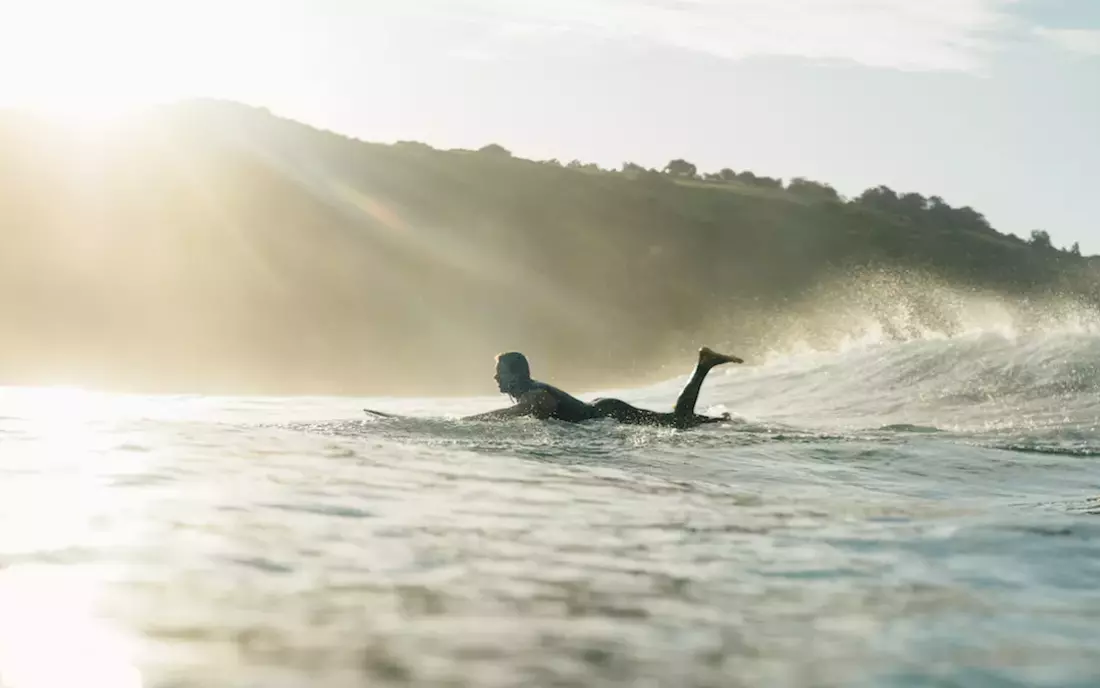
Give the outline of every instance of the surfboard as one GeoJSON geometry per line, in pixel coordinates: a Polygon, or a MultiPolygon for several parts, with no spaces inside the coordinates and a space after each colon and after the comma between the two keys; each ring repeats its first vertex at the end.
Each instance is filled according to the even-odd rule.
{"type": "Polygon", "coordinates": [[[387,418],[402,418],[406,417],[399,414],[395,414],[371,409],[364,408],[362,409],[364,413],[378,417],[387,418]]]}

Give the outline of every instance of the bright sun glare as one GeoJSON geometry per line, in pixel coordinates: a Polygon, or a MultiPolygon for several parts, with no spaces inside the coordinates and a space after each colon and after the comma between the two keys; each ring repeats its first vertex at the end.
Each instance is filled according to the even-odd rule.
{"type": "Polygon", "coordinates": [[[119,121],[129,114],[149,105],[151,103],[126,95],[102,91],[98,93],[86,93],[76,92],[52,94],[38,100],[27,103],[26,108],[67,126],[81,128],[99,128],[119,121]]]}
{"type": "Polygon", "coordinates": [[[172,17],[158,18],[155,9],[137,0],[108,0],[92,3],[56,0],[20,3],[7,8],[0,1],[0,107],[10,106],[38,112],[65,124],[81,127],[107,124],[134,110],[179,97],[186,66],[199,62],[193,45],[190,51],[183,51],[170,30],[183,31],[189,27],[178,22],[172,28],[172,17]]]}
{"type": "Polygon", "coordinates": [[[36,81],[21,89],[17,103],[21,107],[68,126],[80,128],[96,128],[117,122],[129,115],[165,99],[157,89],[145,86],[141,80],[134,80],[132,70],[124,74],[112,68],[112,60],[104,60],[101,56],[84,67],[68,70],[43,68],[36,81]]]}
{"type": "Polygon", "coordinates": [[[163,0],[0,0],[0,108],[16,108],[37,111],[76,126],[107,124],[136,109],[194,98],[220,98],[269,101],[283,97],[289,84],[300,78],[309,60],[317,60],[326,48],[303,24],[316,14],[309,3],[289,3],[273,11],[261,1],[220,2],[213,0],[170,2],[163,0]]]}
{"type": "Polygon", "coordinates": [[[18,439],[3,456],[6,472],[0,488],[0,561],[11,564],[0,568],[0,685],[4,688],[52,688],[64,686],[99,686],[115,688],[140,688],[143,680],[135,663],[136,639],[101,615],[107,592],[107,568],[90,564],[104,555],[72,557],[71,552],[93,551],[100,553],[119,551],[132,544],[129,533],[103,526],[126,512],[118,497],[109,489],[111,477],[127,467],[98,450],[106,442],[118,441],[106,431],[132,401],[69,387],[39,388],[0,388],[0,417],[6,418],[18,439]]]}

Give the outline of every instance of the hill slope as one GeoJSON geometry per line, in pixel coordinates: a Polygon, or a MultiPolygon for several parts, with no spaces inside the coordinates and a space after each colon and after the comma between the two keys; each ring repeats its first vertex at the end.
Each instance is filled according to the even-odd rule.
{"type": "Polygon", "coordinates": [[[479,152],[434,150],[422,144],[379,145],[360,142],[230,103],[196,102],[160,109],[113,133],[83,138],[17,113],[0,113],[0,217],[6,247],[0,255],[0,384],[65,382],[151,390],[310,393],[412,393],[491,392],[491,355],[517,348],[530,354],[538,375],[587,388],[683,371],[688,351],[704,342],[753,355],[778,347],[796,320],[802,338],[838,337],[843,305],[859,304],[865,313],[906,301],[909,327],[958,328],[943,291],[1095,301],[1095,273],[1086,258],[997,233],[975,212],[879,189],[848,203],[809,185],[786,189],[739,180],[706,181],[650,171],[610,172],[520,160],[495,147],[479,152]]]}

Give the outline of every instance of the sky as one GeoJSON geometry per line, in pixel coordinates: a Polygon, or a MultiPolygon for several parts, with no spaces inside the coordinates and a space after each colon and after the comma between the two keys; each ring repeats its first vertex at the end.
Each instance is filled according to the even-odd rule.
{"type": "Polygon", "coordinates": [[[878,185],[944,197],[951,205],[977,208],[1000,230],[1024,236],[1045,228],[1059,247],[1078,242],[1085,253],[1100,253],[1100,221],[1092,206],[1100,199],[1100,0],[97,0],[0,0],[0,106],[37,107],[77,118],[105,117],[125,107],[192,97],[225,98],[268,108],[278,114],[371,141],[420,140],[442,149],[499,143],[524,158],[592,161],[616,169],[626,160],[657,168],[673,158],[686,158],[705,172],[727,167],[783,178],[802,176],[830,183],[847,196],[878,185]]]}

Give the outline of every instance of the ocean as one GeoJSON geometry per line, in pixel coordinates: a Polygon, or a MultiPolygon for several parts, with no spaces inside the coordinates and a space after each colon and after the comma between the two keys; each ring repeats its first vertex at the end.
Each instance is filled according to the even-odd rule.
{"type": "MultiPolygon", "coordinates": [[[[978,331],[952,337],[857,340],[830,351],[795,351],[715,370],[702,391],[700,410],[732,413],[728,423],[685,431],[593,423],[579,425],[523,420],[492,424],[457,421],[456,416],[506,405],[507,399],[285,398],[123,395],[59,388],[0,389],[0,687],[85,686],[131,688],[353,686],[885,686],[1097,686],[1100,671],[1100,332],[1069,325],[1041,333],[978,331]],[[381,420],[361,413],[364,406],[412,416],[381,420]]],[[[684,376],[650,387],[603,391],[648,408],[670,409],[690,367],[684,376]]]]}

